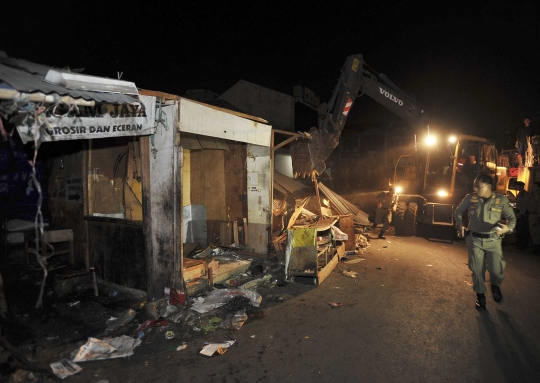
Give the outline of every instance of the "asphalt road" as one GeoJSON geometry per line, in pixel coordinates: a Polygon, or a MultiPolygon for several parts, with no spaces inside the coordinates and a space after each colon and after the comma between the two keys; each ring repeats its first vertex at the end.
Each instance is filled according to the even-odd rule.
{"type": "Polygon", "coordinates": [[[333,273],[320,285],[269,310],[266,317],[244,325],[240,330],[229,334],[238,341],[222,355],[208,357],[198,354],[205,342],[225,341],[223,330],[188,343],[187,349],[155,355],[135,355],[128,359],[81,363],[82,371],[66,380],[77,382],[199,382],[488,382],[540,382],[540,257],[505,248],[506,280],[502,287],[504,299],[499,305],[488,295],[487,311],[480,312],[475,309],[475,294],[472,290],[464,243],[431,242],[421,238],[404,238],[389,236],[387,240],[372,240],[363,261],[350,265],[340,262],[333,273]],[[358,271],[356,279],[343,275],[340,270],[358,271]],[[331,308],[328,302],[341,302],[344,306],[331,308]]]}

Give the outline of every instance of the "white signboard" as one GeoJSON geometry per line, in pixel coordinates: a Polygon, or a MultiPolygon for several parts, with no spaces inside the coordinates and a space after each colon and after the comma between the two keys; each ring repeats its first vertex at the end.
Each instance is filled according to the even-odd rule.
{"type": "Polygon", "coordinates": [[[66,202],[75,203],[82,203],[83,199],[83,183],[81,177],[66,177],[66,202]]]}
{"type": "MultiPolygon", "coordinates": [[[[93,106],[80,106],[71,110],[56,110],[56,116],[51,114],[41,117],[40,128],[35,132],[34,126],[18,126],[17,129],[24,143],[36,140],[42,142],[82,139],[92,139],[123,136],[141,136],[155,134],[155,97],[139,96],[140,100],[144,106],[127,104],[97,104],[93,106]],[[36,132],[37,138],[33,136],[36,132]],[[45,117],[48,123],[44,121],[45,117]]],[[[61,106],[68,109],[67,105],[61,106]]]]}

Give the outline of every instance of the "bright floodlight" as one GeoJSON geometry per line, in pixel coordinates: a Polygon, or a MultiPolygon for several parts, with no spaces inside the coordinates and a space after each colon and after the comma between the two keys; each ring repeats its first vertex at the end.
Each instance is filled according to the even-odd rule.
{"type": "Polygon", "coordinates": [[[438,196],[442,197],[446,197],[448,196],[448,192],[444,190],[439,190],[437,194],[438,194],[438,196]]]}
{"type": "Polygon", "coordinates": [[[457,137],[453,135],[449,137],[449,142],[451,143],[455,143],[457,141],[457,137]]]}
{"type": "Polygon", "coordinates": [[[403,188],[399,186],[396,186],[395,189],[395,193],[398,194],[402,192],[403,190],[403,188]]]}
{"type": "Polygon", "coordinates": [[[429,146],[433,146],[436,142],[436,138],[434,136],[430,135],[429,134],[426,138],[426,144],[429,146]]]}

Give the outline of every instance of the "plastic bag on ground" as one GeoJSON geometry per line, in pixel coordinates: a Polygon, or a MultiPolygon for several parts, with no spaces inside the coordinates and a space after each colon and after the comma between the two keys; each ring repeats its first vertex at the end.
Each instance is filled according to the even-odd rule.
{"type": "Polygon", "coordinates": [[[213,291],[204,298],[200,298],[191,306],[191,310],[201,313],[205,313],[224,305],[232,298],[236,296],[244,296],[250,299],[251,305],[255,307],[258,307],[262,301],[262,296],[255,291],[251,290],[223,289],[213,291]]]}
{"type": "Polygon", "coordinates": [[[233,314],[228,314],[226,318],[221,322],[220,327],[226,329],[232,329],[239,330],[246,321],[247,321],[248,317],[245,310],[241,310],[233,314]]]}

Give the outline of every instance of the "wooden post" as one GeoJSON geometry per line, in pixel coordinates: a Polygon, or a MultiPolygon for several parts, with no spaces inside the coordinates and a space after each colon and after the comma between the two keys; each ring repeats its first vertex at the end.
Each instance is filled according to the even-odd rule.
{"type": "Polygon", "coordinates": [[[154,264],[153,244],[152,239],[152,228],[151,205],[150,172],[150,141],[149,137],[141,137],[141,153],[142,175],[142,199],[143,221],[143,234],[145,238],[146,250],[147,287],[147,300],[152,297],[151,291],[155,285],[154,264]]]}
{"type": "Polygon", "coordinates": [[[249,238],[248,233],[248,225],[247,218],[243,218],[244,228],[244,239],[245,245],[248,245],[249,238]]]}
{"type": "Polygon", "coordinates": [[[323,213],[322,212],[320,197],[319,191],[318,182],[315,178],[314,180],[317,200],[319,212],[319,216],[322,218],[323,213]]]}

